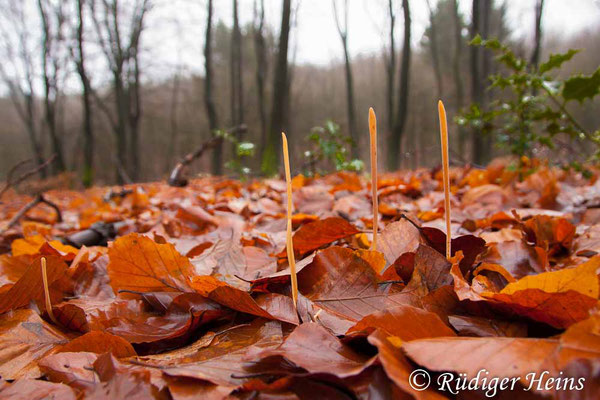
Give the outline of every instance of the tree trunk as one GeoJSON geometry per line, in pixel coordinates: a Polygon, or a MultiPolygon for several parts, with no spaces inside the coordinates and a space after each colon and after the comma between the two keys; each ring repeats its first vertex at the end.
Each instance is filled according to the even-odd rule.
{"type": "Polygon", "coordinates": [[[443,81],[439,57],[437,29],[434,13],[429,0],[426,0],[429,12],[430,28],[429,48],[431,53],[432,61],[436,83],[437,93],[437,98],[442,100],[443,96],[443,81]]]}
{"type": "Polygon", "coordinates": [[[541,48],[542,34],[542,17],[544,2],[544,0],[537,0],[535,8],[535,36],[534,47],[530,63],[536,70],[539,64],[541,48]]]}
{"type": "Polygon", "coordinates": [[[141,96],[140,77],[139,58],[137,46],[132,48],[133,54],[134,69],[133,70],[133,78],[128,84],[129,122],[130,148],[131,157],[130,158],[130,173],[129,175],[133,181],[137,181],[140,177],[140,165],[139,132],[139,128],[142,110],[141,96]]]}
{"type": "Polygon", "coordinates": [[[84,143],[83,144],[83,168],[82,181],[85,187],[89,187],[93,185],[94,179],[94,140],[92,124],[91,88],[85,65],[85,56],[83,44],[84,22],[83,8],[85,0],[77,0],[77,28],[76,32],[77,48],[77,54],[75,57],[75,66],[81,82],[82,88],[83,122],[84,143]]]}
{"type": "MultiPolygon", "coordinates": [[[[464,104],[464,99],[463,84],[461,72],[461,58],[463,41],[462,34],[462,25],[459,13],[459,9],[458,0],[453,0],[454,44],[453,71],[453,76],[456,89],[455,110],[458,115],[464,104]]],[[[466,133],[462,127],[458,127],[458,150],[461,156],[464,157],[466,149],[465,150],[466,140],[466,133]]]]}
{"type": "Polygon", "coordinates": [[[177,141],[179,133],[178,122],[178,117],[177,113],[178,109],[178,104],[181,76],[179,69],[173,78],[173,84],[171,96],[169,117],[170,121],[170,138],[168,152],[165,165],[165,171],[169,172],[175,161],[175,157],[177,150],[177,141]]]}
{"type": "Polygon", "coordinates": [[[386,84],[387,130],[388,135],[392,134],[394,122],[394,104],[395,82],[396,61],[395,48],[395,15],[393,5],[393,0],[388,0],[388,7],[390,27],[389,34],[389,44],[388,55],[386,61],[386,84]]]}
{"type": "Polygon", "coordinates": [[[404,17],[404,35],[402,55],[400,69],[399,97],[398,98],[398,109],[393,130],[388,149],[387,162],[389,170],[394,170],[398,168],[400,160],[401,148],[401,140],[403,135],[406,122],[408,109],[409,83],[409,73],[411,53],[410,43],[411,37],[411,20],[409,4],[409,0],[402,0],[402,6],[404,17]]]}
{"type": "MultiPolygon", "coordinates": [[[[58,72],[58,67],[53,57],[51,46],[53,45],[54,40],[50,26],[50,17],[41,0],[38,0],[38,7],[42,24],[42,74],[44,89],[44,116],[51,142],[53,151],[56,157],[53,165],[53,169],[56,173],[64,171],[66,168],[63,152],[61,138],[59,137],[56,120],[56,109],[58,98],[57,78],[58,72]]],[[[56,18],[62,18],[58,14],[56,18]]]]}
{"type": "MultiPolygon", "coordinates": [[[[242,125],[244,121],[243,98],[242,64],[242,37],[239,24],[238,9],[238,0],[233,0],[233,26],[231,48],[231,70],[230,68],[232,89],[231,94],[231,111],[232,115],[231,122],[232,127],[242,125]]],[[[240,138],[240,132],[238,132],[238,141],[240,138]]]]}
{"type": "Polygon", "coordinates": [[[283,0],[281,25],[276,62],[276,66],[274,74],[273,100],[270,125],[267,144],[262,155],[262,164],[261,168],[264,173],[268,175],[272,175],[276,173],[278,169],[280,157],[279,146],[280,135],[283,129],[287,114],[286,106],[288,103],[289,88],[288,81],[288,52],[290,24],[291,4],[291,0],[283,0]]]}
{"type": "Polygon", "coordinates": [[[258,102],[258,109],[260,124],[260,138],[261,154],[264,149],[267,139],[267,120],[264,88],[267,65],[266,48],[264,36],[264,22],[265,18],[264,7],[264,0],[260,0],[260,11],[257,10],[257,2],[255,0],[254,5],[254,17],[255,21],[254,26],[254,38],[256,62],[257,62],[256,69],[257,98],[258,102]]]}
{"type": "Polygon", "coordinates": [[[344,0],[344,23],[343,28],[340,22],[338,12],[336,0],[333,0],[333,4],[335,20],[338,31],[342,44],[344,56],[345,70],[347,109],[348,127],[352,141],[351,154],[353,158],[359,158],[358,150],[359,140],[355,117],[354,88],[353,82],[352,67],[348,47],[348,4],[347,0],[344,0]]]}
{"type": "MultiPolygon", "coordinates": [[[[482,89],[480,69],[480,48],[477,46],[470,46],[471,93],[472,102],[482,105],[482,89]]],[[[483,150],[484,144],[481,130],[477,128],[473,128],[472,135],[473,146],[472,147],[472,158],[475,163],[481,164],[483,160],[483,150]]],[[[471,39],[480,33],[480,18],[481,20],[480,4],[480,0],[473,0],[472,5],[472,20],[470,28],[470,33],[471,39]]]]}
{"type": "MultiPolygon", "coordinates": [[[[218,122],[216,108],[214,103],[212,87],[213,82],[212,37],[213,9],[213,0],[208,0],[207,13],[207,22],[205,34],[204,56],[205,60],[204,100],[206,109],[209,126],[209,131],[212,136],[218,128],[218,122]]],[[[222,140],[215,145],[212,155],[212,173],[219,176],[222,172],[222,140]]]]}

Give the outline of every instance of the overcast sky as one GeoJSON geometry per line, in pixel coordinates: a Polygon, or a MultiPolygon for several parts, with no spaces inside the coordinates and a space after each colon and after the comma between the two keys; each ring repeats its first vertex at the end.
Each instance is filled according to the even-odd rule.
{"type": "MultiPolygon", "coordinates": [[[[155,74],[161,75],[171,73],[177,64],[183,63],[187,70],[202,72],[202,51],[205,22],[205,0],[156,0],[156,4],[146,26],[153,27],[146,32],[144,43],[155,74]]],[[[331,0],[294,0],[293,5],[298,6],[297,27],[293,30],[290,45],[290,58],[295,52],[296,62],[324,65],[341,60],[341,47],[334,20],[331,0]]],[[[349,25],[350,29],[349,46],[352,55],[377,52],[382,48],[384,32],[387,28],[386,9],[387,0],[349,0],[349,25]]],[[[594,25],[600,20],[600,0],[546,0],[543,21],[547,35],[570,35],[594,25]]],[[[515,36],[524,40],[532,39],[535,0],[505,0],[508,4],[508,20],[515,36]]],[[[428,13],[426,0],[412,0],[410,4],[413,22],[413,33],[414,43],[419,42],[427,25],[428,13]]],[[[267,22],[277,30],[279,26],[281,5],[281,0],[265,0],[267,22]]],[[[232,11],[231,0],[214,0],[216,19],[230,25],[232,11]]],[[[253,0],[239,0],[241,24],[250,23],[253,13],[253,0]]],[[[402,38],[402,14],[400,8],[400,0],[395,0],[398,4],[398,44],[402,38]]],[[[461,0],[461,12],[469,19],[471,0],[461,0]]]]}

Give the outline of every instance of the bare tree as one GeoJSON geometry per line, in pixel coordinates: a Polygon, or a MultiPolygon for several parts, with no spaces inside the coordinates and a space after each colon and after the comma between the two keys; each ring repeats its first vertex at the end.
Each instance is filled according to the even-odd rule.
{"type": "Polygon", "coordinates": [[[409,0],[402,0],[402,6],[404,17],[404,34],[402,55],[399,74],[400,75],[398,105],[398,109],[394,125],[394,129],[391,135],[387,158],[388,169],[393,170],[397,169],[399,165],[401,149],[401,140],[403,135],[407,117],[409,96],[409,86],[411,50],[411,18],[409,4],[409,0]]]}
{"type": "Polygon", "coordinates": [[[537,68],[539,63],[540,58],[542,35],[542,17],[544,4],[544,0],[536,0],[535,11],[535,27],[534,31],[535,33],[534,44],[534,48],[531,57],[531,63],[534,68],[537,68]]]}
{"type": "Polygon", "coordinates": [[[441,71],[441,67],[439,57],[437,24],[435,20],[435,14],[433,10],[431,5],[430,0],[426,0],[427,6],[428,7],[430,24],[429,31],[429,49],[431,54],[437,90],[437,98],[440,99],[443,97],[443,80],[441,71]]]}
{"type": "MultiPolygon", "coordinates": [[[[480,105],[483,99],[482,79],[480,69],[480,54],[481,52],[478,46],[470,46],[470,62],[471,84],[471,101],[480,105]]],[[[473,144],[472,149],[472,158],[474,162],[481,163],[483,159],[482,154],[484,144],[481,130],[473,127],[472,136],[472,140],[473,144]]],[[[471,39],[480,33],[480,23],[481,17],[480,4],[480,0],[472,0],[472,18],[470,28],[470,33],[471,39]]]]}
{"type": "Polygon", "coordinates": [[[267,72],[267,59],[266,46],[264,34],[265,11],[264,4],[264,0],[254,0],[254,18],[253,27],[254,45],[256,61],[256,75],[257,97],[259,118],[260,122],[261,138],[260,142],[262,147],[266,143],[267,127],[267,120],[265,100],[265,79],[267,72]]]}
{"type": "Polygon", "coordinates": [[[348,128],[353,142],[351,151],[352,153],[352,157],[358,157],[358,150],[359,138],[355,118],[355,113],[354,90],[352,68],[348,47],[348,14],[349,10],[348,5],[348,0],[344,0],[343,15],[343,25],[340,21],[337,4],[337,0],[332,0],[334,14],[336,25],[341,41],[344,55],[346,88],[347,100],[347,108],[348,128]]]}
{"type": "Polygon", "coordinates": [[[133,180],[138,179],[139,169],[139,125],[142,112],[140,79],[141,73],[139,56],[142,32],[144,28],[144,19],[150,7],[150,0],[136,0],[130,4],[130,12],[128,25],[123,23],[122,6],[119,0],[91,0],[92,18],[99,42],[111,72],[113,82],[114,112],[111,112],[105,101],[95,94],[96,99],[101,109],[105,112],[112,126],[117,144],[117,180],[122,183],[124,176],[118,169],[125,169],[133,180]]]}
{"type": "Polygon", "coordinates": [[[62,145],[62,134],[58,132],[57,117],[61,91],[61,87],[68,60],[66,48],[66,22],[65,5],[62,1],[54,2],[47,0],[38,0],[37,2],[42,28],[41,44],[42,54],[42,76],[44,92],[43,102],[45,123],[56,159],[53,165],[55,172],[65,171],[66,166],[62,145]]]}
{"type": "Polygon", "coordinates": [[[283,129],[285,121],[287,117],[287,109],[289,92],[288,65],[288,51],[290,26],[291,0],[283,0],[281,24],[274,77],[271,118],[267,143],[262,155],[262,164],[261,168],[264,173],[271,175],[277,171],[279,162],[279,155],[278,146],[280,138],[280,134],[283,129]]]}
{"type": "MultiPolygon", "coordinates": [[[[464,100],[463,83],[461,71],[461,64],[463,41],[462,30],[463,26],[459,11],[459,4],[458,0],[453,0],[453,4],[452,10],[454,26],[453,27],[454,45],[453,64],[452,68],[453,72],[454,83],[456,88],[455,111],[460,111],[464,104],[464,100]]],[[[465,153],[465,144],[466,140],[464,129],[459,126],[459,131],[458,150],[461,155],[465,153]]]]}
{"type": "Polygon", "coordinates": [[[41,167],[44,163],[44,154],[41,135],[38,126],[38,112],[36,104],[36,97],[35,82],[36,68],[33,54],[35,49],[23,1],[3,1],[0,8],[2,20],[0,24],[0,36],[3,55],[3,60],[0,64],[0,76],[7,87],[10,98],[20,119],[24,125],[27,132],[33,155],[41,178],[46,177],[46,169],[41,167]]]}
{"type": "Polygon", "coordinates": [[[92,120],[92,89],[90,79],[88,75],[86,67],[84,46],[85,16],[85,5],[87,0],[76,0],[76,13],[75,46],[71,47],[72,56],[82,88],[83,124],[83,135],[84,139],[83,150],[83,173],[82,182],[87,187],[91,186],[94,181],[94,140],[92,120]]]}
{"type": "Polygon", "coordinates": [[[231,111],[232,115],[231,122],[231,126],[238,126],[244,123],[243,94],[242,65],[242,37],[239,23],[238,10],[238,0],[233,0],[233,27],[231,39],[230,79],[231,81],[231,111]]]}
{"type": "Polygon", "coordinates": [[[393,0],[388,0],[389,30],[389,48],[385,51],[383,53],[386,71],[386,85],[387,129],[390,136],[393,129],[394,121],[394,106],[395,84],[396,63],[395,44],[395,28],[396,14],[393,0]]]}
{"type": "MultiPolygon", "coordinates": [[[[218,118],[213,96],[213,74],[212,41],[213,17],[213,0],[208,0],[207,5],[207,21],[205,33],[204,54],[205,64],[204,99],[211,136],[218,128],[218,118]]],[[[213,174],[218,175],[222,173],[222,140],[219,140],[215,145],[212,155],[212,170],[213,174]]]]}

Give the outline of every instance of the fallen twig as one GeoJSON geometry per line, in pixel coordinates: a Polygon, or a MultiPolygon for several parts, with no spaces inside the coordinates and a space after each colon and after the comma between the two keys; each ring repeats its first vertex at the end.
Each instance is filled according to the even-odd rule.
{"type": "Polygon", "coordinates": [[[13,180],[13,176],[18,169],[22,166],[30,162],[30,159],[18,162],[16,165],[11,168],[7,175],[7,178],[4,187],[0,191],[0,199],[6,191],[15,186],[42,170],[48,166],[53,162],[56,157],[56,154],[54,154],[41,164],[25,172],[13,180]]]}
{"type": "MultiPolygon", "coordinates": [[[[223,137],[219,136],[214,136],[213,138],[203,143],[193,152],[187,154],[172,170],[167,181],[170,186],[183,187],[187,185],[188,181],[185,177],[185,168],[194,161],[202,156],[204,152],[214,147],[215,147],[223,141],[223,137]]],[[[227,130],[229,134],[237,134],[245,132],[248,128],[243,124],[227,130]]]]}
{"type": "Polygon", "coordinates": [[[62,222],[62,215],[58,206],[52,202],[48,200],[40,193],[31,201],[24,206],[16,213],[2,230],[0,230],[0,235],[4,233],[13,226],[29,211],[39,204],[43,203],[54,209],[57,217],[57,222],[62,222]]]}

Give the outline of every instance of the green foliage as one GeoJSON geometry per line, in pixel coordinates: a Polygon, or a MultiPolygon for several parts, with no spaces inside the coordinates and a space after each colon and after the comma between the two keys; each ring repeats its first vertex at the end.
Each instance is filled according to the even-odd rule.
{"type": "Polygon", "coordinates": [[[255,155],[255,144],[247,141],[241,141],[237,138],[226,131],[222,130],[216,130],[215,135],[223,138],[223,140],[232,144],[234,153],[233,158],[225,163],[225,167],[233,172],[242,178],[250,175],[252,171],[244,162],[255,155]]]}
{"type": "Polygon", "coordinates": [[[475,127],[484,134],[492,134],[497,144],[508,149],[513,154],[527,157],[536,146],[555,149],[555,137],[560,134],[567,135],[573,139],[586,140],[600,145],[600,130],[590,134],[576,121],[566,108],[568,102],[575,100],[581,103],[586,99],[592,99],[600,93],[600,68],[590,75],[576,75],[563,80],[556,79],[548,73],[558,71],[564,63],[572,59],[579,51],[571,49],[564,53],[550,55],[548,59],[536,68],[517,55],[507,46],[494,39],[484,40],[478,35],[471,41],[471,45],[484,47],[496,53],[495,60],[503,66],[502,72],[489,76],[490,84],[487,90],[498,89],[503,93],[483,110],[479,104],[473,104],[455,120],[459,125],[475,127]]]}
{"type": "Polygon", "coordinates": [[[353,143],[351,137],[341,133],[339,125],[331,120],[327,120],[324,126],[314,127],[306,138],[310,145],[310,149],[304,152],[305,164],[305,174],[311,176],[317,173],[325,173],[333,167],[337,171],[360,171],[364,169],[364,163],[358,159],[349,159],[350,149],[353,143]],[[324,165],[328,168],[325,170],[319,169],[324,165]]]}

